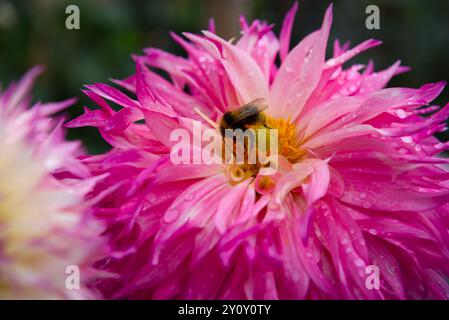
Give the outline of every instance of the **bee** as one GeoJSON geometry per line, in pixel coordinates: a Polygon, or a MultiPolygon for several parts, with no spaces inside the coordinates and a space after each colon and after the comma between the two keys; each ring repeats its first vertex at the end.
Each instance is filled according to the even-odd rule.
{"type": "Polygon", "coordinates": [[[223,116],[220,123],[220,130],[223,137],[225,136],[225,130],[228,129],[234,129],[232,130],[240,129],[244,131],[250,127],[265,127],[265,123],[266,117],[262,112],[269,107],[268,106],[263,98],[258,99],[254,100],[243,106],[235,110],[226,112],[223,116]]]}

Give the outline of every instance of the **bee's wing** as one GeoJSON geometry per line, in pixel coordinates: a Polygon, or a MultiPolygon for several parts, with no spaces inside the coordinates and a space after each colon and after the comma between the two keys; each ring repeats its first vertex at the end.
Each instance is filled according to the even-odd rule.
{"type": "Polygon", "coordinates": [[[268,108],[268,104],[266,104],[265,99],[261,98],[254,100],[238,109],[235,113],[235,116],[234,121],[237,122],[241,121],[247,118],[258,114],[268,108]]]}

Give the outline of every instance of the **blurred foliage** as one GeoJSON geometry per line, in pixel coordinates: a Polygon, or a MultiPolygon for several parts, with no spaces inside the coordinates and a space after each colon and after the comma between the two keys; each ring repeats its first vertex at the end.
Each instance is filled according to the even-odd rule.
{"type": "MultiPolygon", "coordinates": [[[[184,31],[196,32],[206,27],[210,15],[215,16],[219,33],[229,37],[237,34],[240,12],[251,18],[265,19],[275,24],[275,30],[279,31],[284,15],[294,1],[287,0],[211,0],[131,0],[82,0],[76,1],[54,0],[0,0],[0,81],[4,86],[35,64],[43,64],[46,68],[45,74],[40,78],[34,96],[40,100],[60,100],[73,96],[80,98],[78,104],[65,112],[68,118],[80,114],[83,105],[94,106],[80,91],[83,85],[96,82],[106,82],[111,78],[123,78],[132,73],[134,68],[130,54],[141,54],[143,48],[150,46],[182,54],[181,50],[169,39],[168,30],[180,33],[184,31]],[[65,7],[70,4],[78,4],[81,14],[81,30],[67,30],[65,26],[65,7]]],[[[371,57],[376,63],[377,68],[385,68],[400,58],[405,65],[412,67],[412,71],[397,77],[391,82],[392,86],[420,87],[423,83],[449,79],[449,65],[447,61],[449,54],[449,0],[426,0],[335,0],[334,5],[334,21],[329,49],[337,35],[342,41],[349,40],[354,45],[369,38],[383,39],[383,45],[350,61],[364,63],[371,57]],[[381,30],[367,30],[365,26],[365,8],[371,4],[379,5],[381,16],[381,30]]],[[[292,38],[294,43],[320,26],[326,8],[331,1],[301,0],[292,38]]],[[[69,138],[83,140],[90,152],[100,152],[108,148],[95,130],[90,128],[70,129],[69,138]]],[[[441,104],[449,102],[449,89],[436,101],[441,104]]]]}

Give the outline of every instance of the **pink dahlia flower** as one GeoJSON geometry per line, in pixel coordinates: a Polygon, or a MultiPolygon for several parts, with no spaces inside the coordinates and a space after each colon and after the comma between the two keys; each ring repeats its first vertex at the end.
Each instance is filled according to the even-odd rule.
{"type": "Polygon", "coordinates": [[[29,92],[36,76],[41,72],[41,67],[36,67],[27,73],[20,82],[12,85],[0,94],[0,299],[57,299],[90,298],[97,296],[85,286],[92,273],[89,262],[94,259],[102,243],[97,240],[100,230],[98,222],[89,217],[84,197],[94,183],[87,168],[75,157],[80,154],[79,143],[63,141],[62,122],[49,119],[50,115],[74,103],[73,99],[57,103],[37,103],[31,109],[29,92]],[[80,178],[87,179],[80,182],[80,178]]]}
{"type": "MultiPolygon", "coordinates": [[[[344,68],[343,64],[357,54],[380,44],[377,40],[368,40],[352,48],[335,42],[333,58],[325,56],[332,16],[332,6],[327,10],[322,26],[289,51],[290,35],[297,7],[296,3],[285,18],[279,37],[274,34],[271,25],[259,20],[249,23],[242,19],[242,35],[233,41],[226,41],[215,34],[213,27],[199,35],[188,33],[171,37],[187,51],[187,57],[176,56],[154,48],[145,49],[145,56],[135,56],[136,74],[114,82],[128,90],[130,95],[104,84],[87,85],[85,93],[101,108],[91,110],[69,123],[68,127],[95,126],[113,149],[105,154],[86,157],[84,161],[94,175],[108,174],[96,187],[91,197],[104,197],[94,208],[95,216],[105,221],[112,254],[96,263],[97,268],[118,274],[120,278],[98,280],[96,285],[107,297],[122,298],[177,299],[397,299],[448,298],[449,252],[449,172],[446,167],[447,159],[436,156],[449,146],[433,137],[433,133],[444,130],[449,108],[429,105],[445,86],[443,82],[427,84],[419,88],[384,88],[391,77],[407,70],[398,62],[383,71],[375,72],[372,63],[344,68]],[[172,164],[170,154],[175,143],[169,138],[174,129],[181,128],[192,131],[192,121],[202,121],[204,128],[214,127],[227,111],[262,97],[270,107],[263,112],[269,127],[279,129],[279,171],[267,177],[258,166],[208,164],[172,164]],[[367,273],[373,266],[379,268],[379,287],[367,286],[367,273]],[[169,81],[154,71],[162,70],[169,75],[169,81]]],[[[193,148],[202,147],[194,141],[193,148]]]]}

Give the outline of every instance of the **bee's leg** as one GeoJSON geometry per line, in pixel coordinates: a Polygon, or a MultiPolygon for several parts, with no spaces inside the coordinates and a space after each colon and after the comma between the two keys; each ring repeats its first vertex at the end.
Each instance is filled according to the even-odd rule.
{"type": "Polygon", "coordinates": [[[224,148],[225,148],[224,152],[224,156],[222,153],[223,158],[225,159],[225,163],[233,163],[234,161],[235,154],[234,153],[234,142],[230,139],[225,136],[223,136],[224,148]],[[231,158],[228,158],[228,156],[231,156],[231,158]]]}

